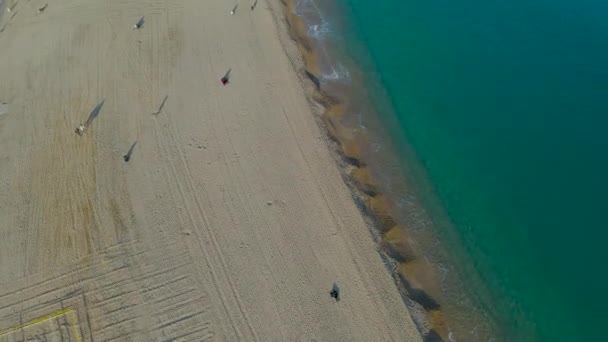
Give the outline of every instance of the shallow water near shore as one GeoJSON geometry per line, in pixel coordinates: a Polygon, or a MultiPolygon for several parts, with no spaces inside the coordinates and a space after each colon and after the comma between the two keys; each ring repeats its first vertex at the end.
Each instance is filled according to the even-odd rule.
{"type": "Polygon", "coordinates": [[[440,274],[438,301],[444,308],[450,337],[456,340],[556,341],[601,340],[601,321],[606,314],[608,278],[599,271],[608,257],[602,245],[608,236],[602,214],[608,208],[601,195],[608,190],[608,162],[605,113],[608,108],[608,25],[603,19],[608,13],[608,6],[600,1],[566,2],[452,3],[400,1],[338,0],[328,3],[300,0],[296,9],[309,25],[308,33],[320,44],[321,80],[328,91],[340,88],[340,95],[349,96],[344,124],[365,141],[362,154],[369,163],[382,192],[388,194],[397,217],[440,274]]]}

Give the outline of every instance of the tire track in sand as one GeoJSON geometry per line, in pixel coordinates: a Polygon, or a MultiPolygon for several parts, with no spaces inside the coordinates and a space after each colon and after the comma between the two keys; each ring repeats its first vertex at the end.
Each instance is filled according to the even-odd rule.
{"type": "Polygon", "coordinates": [[[156,140],[164,155],[169,160],[165,164],[171,173],[175,181],[180,197],[188,216],[188,219],[193,227],[203,227],[214,250],[214,254],[217,258],[222,266],[219,271],[215,269],[210,261],[213,257],[206,251],[204,240],[197,229],[193,229],[199,249],[204,253],[206,265],[212,273],[214,287],[231,322],[231,326],[237,334],[240,340],[244,339],[242,333],[235,322],[229,306],[227,303],[228,300],[223,290],[222,282],[227,283],[238,310],[243,322],[246,324],[250,334],[255,340],[259,340],[254,328],[251,324],[234,284],[230,277],[226,272],[227,264],[217,241],[210,227],[210,223],[197,195],[197,191],[194,185],[190,170],[184,159],[183,154],[175,135],[175,130],[167,114],[164,114],[165,121],[161,128],[160,118],[153,118],[155,124],[156,140]],[[192,201],[188,201],[184,186],[188,189],[192,201]],[[175,167],[176,163],[183,167],[181,172],[175,167]],[[169,145],[163,145],[161,141],[170,141],[169,145]],[[190,208],[189,203],[195,203],[195,209],[190,208]],[[161,133],[164,139],[159,138],[161,133]],[[220,275],[224,280],[220,280],[220,275]]]}

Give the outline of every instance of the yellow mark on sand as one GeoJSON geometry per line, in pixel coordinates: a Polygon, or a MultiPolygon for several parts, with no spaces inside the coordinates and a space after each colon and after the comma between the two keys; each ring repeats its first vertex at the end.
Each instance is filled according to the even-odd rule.
{"type": "Polygon", "coordinates": [[[6,329],[7,330],[0,330],[0,337],[9,333],[31,326],[47,321],[65,314],[69,316],[69,323],[72,330],[72,333],[76,341],[76,342],[80,342],[80,339],[76,329],[77,318],[75,314],[74,310],[69,307],[58,311],[35,319],[26,323],[6,329]]]}

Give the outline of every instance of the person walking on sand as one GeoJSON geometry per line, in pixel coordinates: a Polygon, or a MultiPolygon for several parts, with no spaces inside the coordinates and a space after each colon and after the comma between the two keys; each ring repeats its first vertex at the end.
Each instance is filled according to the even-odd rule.
{"type": "Polygon", "coordinates": [[[85,130],[85,126],[82,124],[80,124],[79,127],[76,128],[75,131],[76,134],[81,135],[83,134],[85,130]]]}
{"type": "Polygon", "coordinates": [[[142,17],[135,25],[134,23],[133,29],[136,30],[137,30],[142,28],[144,24],[144,17],[142,17]]]}
{"type": "Polygon", "coordinates": [[[221,79],[221,82],[223,85],[227,85],[229,82],[230,75],[231,71],[231,69],[229,69],[221,79]]]}
{"type": "Polygon", "coordinates": [[[333,288],[330,292],[330,297],[334,298],[337,301],[339,301],[339,294],[338,290],[334,289],[333,288]]]}
{"type": "Polygon", "coordinates": [[[329,293],[331,298],[332,298],[337,302],[341,301],[340,300],[340,290],[337,284],[336,285],[335,281],[329,293]]]}
{"type": "Polygon", "coordinates": [[[135,141],[131,146],[128,151],[123,157],[123,159],[125,162],[129,162],[132,155],[135,147],[137,143],[137,141],[135,141]]]}

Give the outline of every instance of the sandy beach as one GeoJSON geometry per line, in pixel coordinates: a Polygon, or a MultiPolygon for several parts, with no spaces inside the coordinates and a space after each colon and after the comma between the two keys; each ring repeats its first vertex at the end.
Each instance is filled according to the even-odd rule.
{"type": "Polygon", "coordinates": [[[421,337],[354,201],[307,98],[306,85],[300,80],[295,44],[288,39],[279,0],[260,0],[253,11],[250,2],[240,1],[233,16],[235,2],[222,0],[48,0],[7,0],[0,22],[0,341],[48,340],[57,341],[420,341],[421,337]],[[328,295],[334,283],[341,289],[339,302],[328,295]],[[75,134],[75,129],[89,120],[83,135],[75,134]],[[230,69],[228,84],[219,81],[230,69]],[[128,163],[122,158],[131,151],[128,163]],[[141,28],[133,28],[143,18],[141,28]]]}

